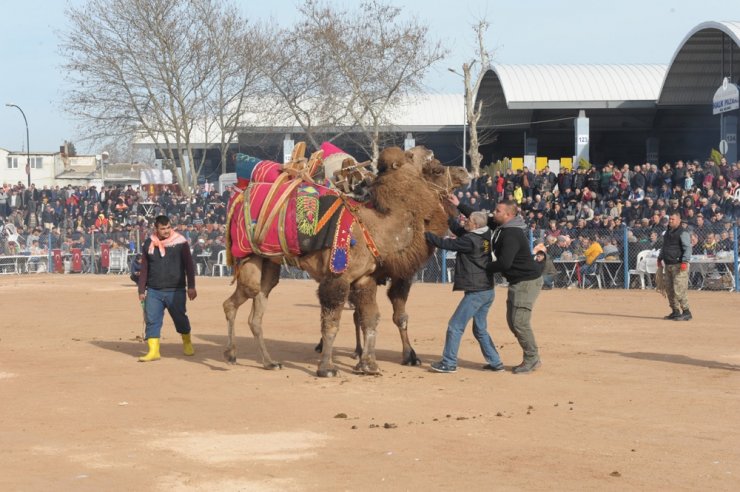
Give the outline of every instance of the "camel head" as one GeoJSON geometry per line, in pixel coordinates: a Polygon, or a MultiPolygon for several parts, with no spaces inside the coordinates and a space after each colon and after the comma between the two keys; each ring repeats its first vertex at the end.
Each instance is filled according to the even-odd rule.
{"type": "Polygon", "coordinates": [[[422,170],[427,166],[434,162],[440,162],[435,160],[433,151],[429,149],[424,146],[419,145],[412,148],[407,151],[411,156],[413,164],[419,169],[422,170]]]}
{"type": "Polygon", "coordinates": [[[471,179],[469,174],[464,168],[456,166],[443,166],[438,159],[433,159],[425,164],[422,169],[424,179],[433,184],[432,186],[448,193],[457,188],[468,185],[471,179]]]}

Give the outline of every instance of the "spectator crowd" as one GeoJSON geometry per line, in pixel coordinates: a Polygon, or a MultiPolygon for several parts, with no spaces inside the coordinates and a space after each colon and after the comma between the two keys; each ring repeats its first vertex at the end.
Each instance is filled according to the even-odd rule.
{"type": "Polygon", "coordinates": [[[562,167],[556,175],[547,167],[536,173],[526,168],[517,171],[509,170],[475,178],[466,190],[458,190],[458,199],[476,210],[492,210],[499,201],[512,198],[519,204],[535,243],[542,243],[549,258],[587,257],[586,252],[595,252],[592,262],[601,258],[618,258],[624,249],[625,227],[629,253],[629,267],[634,269],[637,252],[647,249],[659,249],[671,213],[678,212],[682,219],[682,226],[690,231],[694,254],[713,255],[724,252],[731,253],[734,247],[734,226],[740,226],[740,163],[719,162],[679,161],[673,164],[618,165],[610,161],[599,169],[593,167],[570,170],[562,167]]]}
{"type": "MultiPolygon", "coordinates": [[[[466,189],[456,191],[461,202],[476,210],[490,211],[503,199],[513,199],[518,203],[535,243],[542,243],[550,259],[585,256],[587,250],[593,258],[618,257],[624,249],[624,237],[629,243],[631,269],[638,251],[660,248],[662,235],[672,212],[680,212],[683,227],[689,229],[695,253],[711,255],[732,251],[734,243],[733,226],[740,226],[740,163],[680,161],[673,164],[618,165],[610,161],[598,169],[594,166],[572,170],[561,168],[557,174],[546,167],[538,172],[526,168],[475,177],[466,189]]],[[[189,239],[194,254],[204,257],[210,254],[214,260],[225,245],[227,206],[231,190],[219,193],[206,184],[188,197],[173,186],[108,185],[99,190],[94,186],[25,186],[20,182],[15,185],[4,184],[0,190],[0,226],[3,232],[0,254],[47,254],[50,246],[66,253],[73,248],[99,251],[100,244],[107,243],[111,249],[125,248],[135,252],[151,230],[151,222],[156,215],[165,214],[171,218],[174,228],[189,239]]]]}
{"type": "Polygon", "coordinates": [[[210,253],[215,261],[218,251],[225,249],[225,224],[230,190],[221,194],[204,184],[189,198],[172,186],[155,186],[110,185],[98,190],[96,186],[44,186],[39,189],[33,182],[28,188],[20,182],[15,185],[4,184],[0,190],[0,225],[3,237],[0,243],[0,254],[8,255],[29,254],[48,254],[49,249],[61,249],[64,254],[77,247],[88,253],[92,247],[97,251],[104,242],[112,249],[124,248],[133,252],[149,234],[154,217],[162,213],[171,217],[174,228],[189,239],[195,254],[203,256],[210,253]]]}

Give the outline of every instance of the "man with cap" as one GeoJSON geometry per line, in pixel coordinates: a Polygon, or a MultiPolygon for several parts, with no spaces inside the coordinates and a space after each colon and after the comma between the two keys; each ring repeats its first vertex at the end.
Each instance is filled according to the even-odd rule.
{"type": "Polygon", "coordinates": [[[657,262],[658,268],[664,268],[665,289],[672,312],[663,319],[681,321],[687,321],[692,319],[687,297],[689,274],[689,264],[692,253],[691,239],[688,230],[682,227],[680,213],[672,213],[669,217],[668,227],[663,236],[663,245],[659,254],[657,262]]]}

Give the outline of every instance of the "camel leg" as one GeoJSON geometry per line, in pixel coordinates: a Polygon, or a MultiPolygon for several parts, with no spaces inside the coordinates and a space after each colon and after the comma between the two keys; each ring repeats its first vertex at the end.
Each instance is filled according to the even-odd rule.
{"type": "Polygon", "coordinates": [[[244,266],[234,266],[238,269],[237,276],[237,285],[233,294],[223,302],[223,308],[227,322],[228,332],[228,341],[226,350],[224,353],[224,357],[227,362],[231,364],[236,364],[235,326],[235,320],[239,307],[250,298],[254,296],[254,292],[241,283],[241,271],[244,266]]]}
{"type": "Polygon", "coordinates": [[[260,290],[254,298],[248,321],[255,340],[257,341],[262,360],[263,368],[271,370],[282,369],[282,364],[272,360],[265,345],[262,330],[262,319],[267,306],[268,297],[271,291],[279,281],[280,265],[264,259],[262,267],[261,274],[260,290]]]}
{"type": "MultiPolygon", "coordinates": [[[[232,364],[236,364],[235,324],[235,320],[239,307],[250,298],[253,299],[261,292],[263,259],[257,256],[253,256],[236,266],[236,288],[233,294],[229,298],[224,301],[223,306],[228,328],[228,341],[226,350],[224,354],[226,361],[232,364]]],[[[253,313],[255,309],[254,304],[250,316],[250,321],[253,317],[253,313]]]]}
{"type": "Polygon", "coordinates": [[[380,373],[375,356],[375,347],[379,314],[376,297],[377,289],[377,284],[371,279],[368,281],[363,281],[356,283],[353,287],[355,302],[355,306],[357,317],[364,333],[364,348],[359,362],[354,369],[357,373],[376,375],[380,373]]]}
{"type": "Polygon", "coordinates": [[[387,293],[393,308],[393,322],[398,328],[402,343],[402,365],[412,365],[416,366],[421,365],[421,361],[417,356],[413,348],[410,343],[407,330],[408,324],[408,315],[405,309],[406,304],[411,286],[411,282],[407,279],[393,279],[387,293]]]}
{"type": "MultiPolygon", "coordinates": [[[[355,327],[356,343],[356,347],[351,357],[354,359],[361,357],[363,351],[362,348],[362,343],[363,331],[361,323],[361,316],[357,307],[354,290],[351,287],[349,297],[349,301],[355,308],[353,312],[353,320],[355,327]]],[[[322,352],[323,344],[323,339],[320,339],[318,343],[314,348],[315,352],[320,353],[322,352]]]]}
{"type": "Polygon", "coordinates": [[[318,377],[334,377],[339,373],[334,365],[332,357],[334,340],[338,331],[341,314],[349,292],[349,285],[344,279],[336,277],[325,278],[319,285],[318,294],[321,308],[322,353],[317,372],[318,377]]]}
{"type": "Polygon", "coordinates": [[[350,288],[349,302],[354,306],[353,316],[353,320],[355,328],[356,346],[354,353],[352,354],[352,358],[356,359],[361,357],[363,353],[363,346],[362,341],[364,330],[362,323],[362,317],[361,310],[358,306],[358,301],[357,292],[354,288],[350,288]]]}

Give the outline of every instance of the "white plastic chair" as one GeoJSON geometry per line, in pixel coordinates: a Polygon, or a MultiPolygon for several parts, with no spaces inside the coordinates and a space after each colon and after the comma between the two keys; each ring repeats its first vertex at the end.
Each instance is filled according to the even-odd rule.
{"type": "Polygon", "coordinates": [[[644,291],[646,283],[645,278],[647,275],[648,283],[651,283],[648,271],[647,262],[648,256],[651,254],[650,250],[643,250],[637,254],[635,269],[630,269],[628,272],[628,285],[630,285],[631,277],[633,275],[639,275],[640,279],[641,287],[644,291]]]}
{"type": "Polygon", "coordinates": [[[217,253],[217,261],[212,266],[212,276],[214,276],[217,268],[219,272],[219,276],[224,276],[224,272],[227,272],[229,267],[226,263],[225,255],[226,251],[222,250],[217,253]]]}
{"type": "Polygon", "coordinates": [[[121,274],[127,272],[129,268],[128,261],[128,250],[120,248],[121,249],[111,249],[109,252],[109,262],[108,273],[114,272],[121,274]]]}

